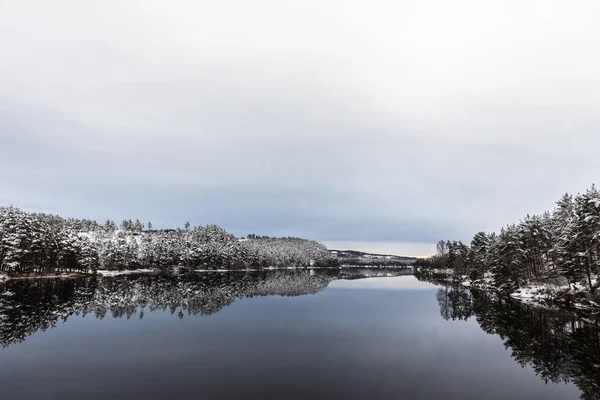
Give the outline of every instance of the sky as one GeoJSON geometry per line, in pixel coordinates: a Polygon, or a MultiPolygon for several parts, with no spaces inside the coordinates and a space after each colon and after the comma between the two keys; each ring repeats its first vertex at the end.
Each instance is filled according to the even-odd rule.
{"type": "Polygon", "coordinates": [[[217,223],[237,235],[256,234],[309,237],[334,247],[412,255],[432,254],[438,239],[469,240],[476,231],[494,231],[527,215],[547,211],[564,192],[579,193],[599,180],[600,163],[600,2],[593,0],[495,0],[297,1],[275,0],[161,1],[1,0],[0,11],[0,204],[96,220],[136,218],[164,227],[217,223]]]}

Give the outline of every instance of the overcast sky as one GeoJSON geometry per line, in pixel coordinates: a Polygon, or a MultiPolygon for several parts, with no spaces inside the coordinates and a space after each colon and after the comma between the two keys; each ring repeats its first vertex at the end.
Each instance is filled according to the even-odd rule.
{"type": "Polygon", "coordinates": [[[0,0],[0,203],[69,216],[107,219],[139,218],[159,226],[215,223],[240,236],[249,233],[310,237],[334,246],[412,254],[429,254],[440,238],[469,240],[477,230],[495,230],[526,215],[550,209],[562,193],[583,191],[600,176],[600,1],[534,0],[295,1],[275,0],[154,1],[0,0]]]}

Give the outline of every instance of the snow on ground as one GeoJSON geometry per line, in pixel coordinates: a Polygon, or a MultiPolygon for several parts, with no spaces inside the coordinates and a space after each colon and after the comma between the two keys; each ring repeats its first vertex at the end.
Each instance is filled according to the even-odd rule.
{"type": "Polygon", "coordinates": [[[528,287],[519,288],[514,292],[509,295],[514,298],[525,299],[541,300],[549,298],[554,292],[547,286],[526,286],[528,287]]]}
{"type": "Polygon", "coordinates": [[[455,272],[451,269],[439,269],[437,268],[432,270],[432,272],[436,274],[440,274],[453,275],[454,273],[455,272]]]}
{"type": "Polygon", "coordinates": [[[599,308],[600,306],[600,305],[592,301],[589,301],[589,304],[575,303],[570,304],[575,308],[584,310],[589,309],[594,310],[599,308]]]}
{"type": "MultiPolygon", "coordinates": [[[[600,309],[600,304],[590,299],[586,294],[589,294],[588,284],[584,283],[569,284],[565,281],[550,280],[546,282],[534,284],[528,284],[515,290],[510,296],[523,302],[536,304],[542,306],[546,306],[550,303],[558,299],[563,303],[565,302],[562,296],[566,295],[568,299],[572,295],[576,296],[581,295],[584,300],[582,301],[567,302],[568,307],[583,309],[600,309]]],[[[493,273],[486,272],[483,278],[471,281],[464,275],[460,277],[461,286],[486,290],[490,290],[492,293],[498,290],[494,284],[493,273]]],[[[443,269],[433,269],[434,273],[448,273],[443,269]]],[[[599,278],[594,276],[592,279],[592,285],[596,286],[599,278]]]]}
{"type": "Polygon", "coordinates": [[[493,279],[489,276],[486,277],[484,274],[484,278],[473,281],[472,282],[466,279],[463,279],[462,285],[466,287],[471,287],[471,286],[482,289],[492,289],[493,287],[493,279]]]}
{"type": "Polygon", "coordinates": [[[241,270],[237,269],[238,270],[230,269],[196,269],[198,270],[194,270],[194,272],[227,272],[246,271],[258,271],[258,269],[245,269],[241,270]]]}
{"type": "MultiPolygon", "coordinates": [[[[225,272],[256,271],[260,271],[289,270],[295,270],[300,269],[304,270],[309,269],[313,270],[308,267],[267,267],[261,269],[257,268],[235,269],[195,269],[194,272],[225,272]]],[[[317,269],[338,269],[338,267],[321,267],[317,269]]]]}
{"type": "MultiPolygon", "coordinates": [[[[600,304],[586,297],[585,294],[589,293],[586,285],[580,284],[575,284],[570,287],[566,285],[558,285],[548,283],[544,284],[534,285],[529,285],[518,289],[510,295],[510,296],[523,302],[532,303],[543,304],[547,305],[548,301],[553,302],[560,293],[573,295],[575,297],[579,295],[584,295],[584,299],[579,301],[569,302],[566,305],[570,308],[593,310],[600,308],[600,304]]],[[[560,302],[561,304],[565,303],[563,298],[560,302]]]]}
{"type": "Polygon", "coordinates": [[[127,270],[119,271],[99,270],[98,269],[97,274],[102,276],[109,277],[122,275],[137,274],[151,273],[155,271],[151,269],[140,269],[138,270],[127,270]]]}

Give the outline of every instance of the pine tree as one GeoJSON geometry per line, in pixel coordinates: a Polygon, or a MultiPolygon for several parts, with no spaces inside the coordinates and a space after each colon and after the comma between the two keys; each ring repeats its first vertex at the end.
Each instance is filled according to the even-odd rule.
{"type": "Polygon", "coordinates": [[[557,203],[551,219],[551,227],[553,239],[553,247],[551,251],[551,257],[556,267],[557,273],[565,277],[570,288],[572,283],[575,283],[580,280],[580,272],[577,266],[576,256],[577,250],[576,251],[577,244],[573,239],[575,236],[575,213],[573,196],[565,193],[557,203]]]}
{"type": "Polygon", "coordinates": [[[491,247],[490,239],[485,232],[479,232],[474,235],[471,244],[471,254],[472,271],[469,279],[474,280],[483,278],[485,272],[489,265],[490,245],[491,247]]]}
{"type": "Polygon", "coordinates": [[[600,246],[600,194],[594,185],[586,193],[579,195],[575,198],[575,203],[574,236],[572,240],[576,240],[578,251],[576,254],[577,260],[575,264],[578,267],[583,269],[589,290],[593,292],[597,287],[592,281],[592,276],[597,275],[600,268],[599,264],[600,246]]]}
{"type": "Polygon", "coordinates": [[[491,270],[496,286],[504,291],[510,292],[519,287],[521,283],[525,283],[525,274],[524,265],[526,265],[526,259],[524,254],[523,243],[519,240],[518,230],[515,225],[510,225],[502,229],[498,238],[496,259],[493,262],[491,270]]]}

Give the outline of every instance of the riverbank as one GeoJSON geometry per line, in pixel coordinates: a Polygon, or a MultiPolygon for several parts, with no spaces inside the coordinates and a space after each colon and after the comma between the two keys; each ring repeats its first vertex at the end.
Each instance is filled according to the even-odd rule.
{"type": "MultiPolygon", "coordinates": [[[[451,270],[444,270],[439,269],[435,270],[421,272],[433,280],[451,284],[459,284],[468,288],[493,292],[511,297],[525,303],[541,306],[554,306],[567,309],[574,309],[590,311],[596,313],[600,313],[600,294],[590,292],[584,285],[578,284],[568,284],[565,279],[557,278],[548,278],[536,281],[529,281],[523,284],[516,289],[508,292],[500,290],[495,284],[493,277],[491,273],[486,273],[482,279],[470,280],[467,275],[460,275],[456,274],[451,270]]],[[[594,285],[598,278],[592,280],[594,285]]]]}
{"type": "Polygon", "coordinates": [[[25,280],[48,279],[72,279],[88,277],[94,275],[89,273],[75,272],[77,273],[68,273],[36,274],[25,274],[21,275],[15,274],[0,274],[0,282],[11,280],[25,280]]]}
{"type": "Polygon", "coordinates": [[[91,272],[58,273],[42,274],[18,274],[12,273],[10,274],[0,273],[0,282],[4,282],[10,280],[58,279],[73,279],[90,277],[94,276],[103,277],[113,277],[127,275],[135,275],[165,273],[169,274],[192,273],[230,273],[237,272],[242,273],[266,271],[271,271],[288,270],[292,271],[309,270],[339,270],[356,271],[371,270],[375,271],[384,270],[397,270],[406,268],[357,267],[340,265],[341,266],[329,267],[325,266],[319,267],[310,266],[298,267],[276,267],[256,268],[234,269],[188,269],[176,267],[169,270],[159,269],[112,270],[99,270],[91,272]]]}
{"type": "Polygon", "coordinates": [[[96,271],[96,274],[100,276],[107,277],[118,276],[122,275],[143,274],[159,272],[158,270],[150,269],[139,269],[135,270],[100,270],[96,271]]]}
{"type": "MultiPolygon", "coordinates": [[[[515,290],[508,294],[512,298],[519,300],[526,303],[534,303],[540,305],[552,305],[571,309],[590,310],[596,312],[600,312],[600,299],[598,294],[590,292],[587,288],[579,284],[570,285],[557,279],[547,279],[545,280],[527,282],[515,290]]],[[[470,286],[481,287],[482,289],[498,291],[496,287],[486,282],[480,284],[476,283],[470,283],[470,286]]]]}

